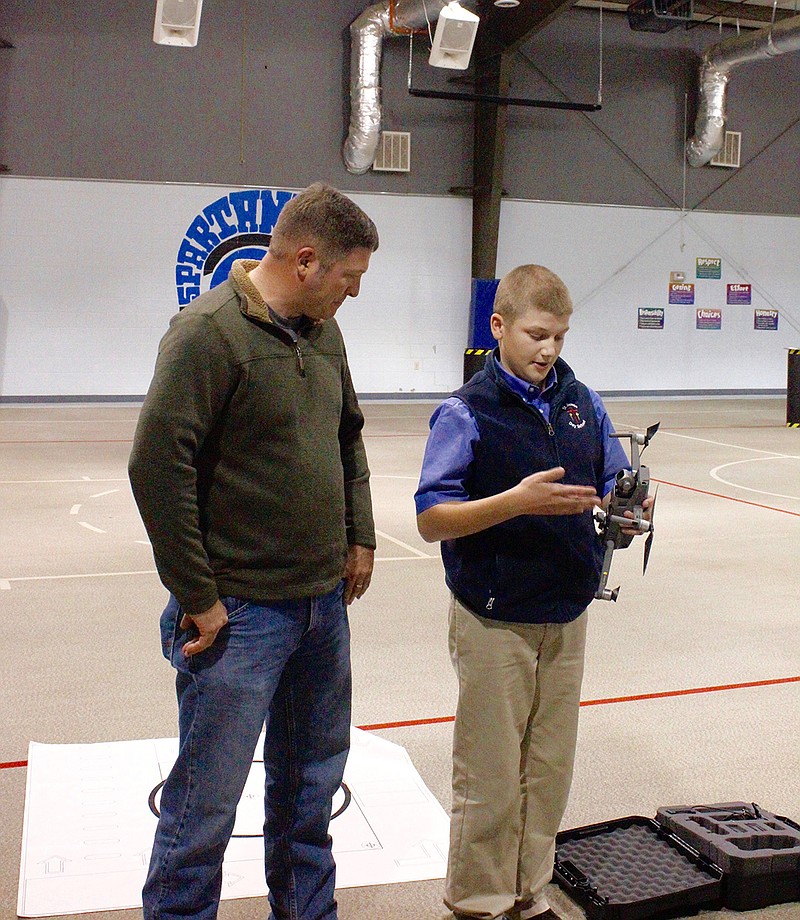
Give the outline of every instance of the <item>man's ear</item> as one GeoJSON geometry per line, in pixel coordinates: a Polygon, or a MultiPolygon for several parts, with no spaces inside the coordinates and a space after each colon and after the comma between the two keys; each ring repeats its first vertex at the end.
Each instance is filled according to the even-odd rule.
{"type": "Polygon", "coordinates": [[[298,274],[301,278],[305,278],[314,262],[318,260],[314,246],[303,246],[296,251],[295,256],[295,263],[298,274]]]}
{"type": "Polygon", "coordinates": [[[493,313],[490,318],[490,328],[493,336],[498,342],[502,339],[504,330],[504,321],[502,316],[497,313],[493,313]]]}

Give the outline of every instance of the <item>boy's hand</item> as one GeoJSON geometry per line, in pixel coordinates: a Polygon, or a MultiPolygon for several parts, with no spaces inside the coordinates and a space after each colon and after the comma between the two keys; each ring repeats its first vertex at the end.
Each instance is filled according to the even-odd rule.
{"type": "Polygon", "coordinates": [[[601,501],[594,488],[588,486],[568,485],[559,482],[565,474],[564,467],[558,467],[535,473],[525,478],[510,491],[519,507],[518,514],[553,515],[570,515],[582,513],[600,505],[601,501]]]}
{"type": "MultiPolygon", "coordinates": [[[[652,522],[652,509],[655,499],[654,495],[650,495],[643,500],[642,505],[642,521],[652,522]]],[[[622,533],[631,536],[638,536],[648,531],[639,529],[622,526],[622,533]]],[[[632,511],[626,511],[623,516],[632,519],[634,518],[632,511]]]]}
{"type": "Polygon", "coordinates": [[[428,542],[456,539],[476,533],[521,515],[577,515],[600,505],[600,499],[592,487],[562,484],[558,481],[566,474],[564,468],[557,467],[530,475],[515,486],[500,493],[476,500],[460,501],[443,501],[418,514],[417,522],[420,535],[428,542]]]}

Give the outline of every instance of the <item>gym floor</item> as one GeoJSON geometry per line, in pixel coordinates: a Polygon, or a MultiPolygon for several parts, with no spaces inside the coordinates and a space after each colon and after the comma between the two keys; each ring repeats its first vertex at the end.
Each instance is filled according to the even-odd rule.
{"type": "MultiPolygon", "coordinates": [[[[617,604],[597,601],[592,607],[575,780],[563,827],[571,828],[630,815],[653,816],[661,806],[743,801],[800,821],[800,641],[800,578],[796,554],[800,539],[800,430],[785,427],[785,401],[780,398],[739,399],[613,399],[606,402],[618,431],[641,430],[659,420],[662,427],[642,458],[659,484],[653,549],[646,577],[641,574],[643,539],[615,555],[609,583],[622,586],[617,604]]],[[[0,405],[0,576],[4,661],[0,674],[3,731],[0,737],[0,919],[15,917],[28,742],[68,743],[173,737],[177,731],[172,673],[160,654],[156,623],[165,599],[128,485],[125,469],[138,410],[136,405],[0,405]]],[[[370,727],[405,748],[430,790],[448,809],[450,746],[456,687],[447,650],[446,593],[437,546],[425,544],[416,532],[413,499],[433,403],[377,401],[365,404],[365,438],[370,459],[378,541],[374,580],[368,595],[351,607],[354,681],[354,725],[370,727]]],[[[341,890],[340,916],[349,920],[445,918],[440,881],[341,890]]],[[[705,919],[800,920],[800,902],[745,913],[705,912],[705,919]]],[[[222,902],[221,920],[243,920],[267,915],[263,898],[222,902]]],[[[584,912],[552,885],[550,902],[566,920],[580,920],[584,912]]],[[[100,920],[134,920],[140,910],[94,914],[100,920]]]]}

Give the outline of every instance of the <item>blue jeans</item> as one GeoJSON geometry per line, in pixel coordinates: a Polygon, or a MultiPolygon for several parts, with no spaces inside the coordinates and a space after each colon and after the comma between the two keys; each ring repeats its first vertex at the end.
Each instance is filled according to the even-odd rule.
{"type": "Polygon", "coordinates": [[[173,597],[161,617],[162,651],[177,670],[176,684],[179,708],[179,754],[162,790],[160,813],[143,899],[144,920],[213,920],[217,915],[222,879],[222,859],[234,826],[237,805],[247,779],[259,735],[266,723],[264,761],[266,773],[264,834],[266,875],[273,920],[336,920],[335,867],[328,830],[333,796],[340,785],[349,748],[351,707],[350,637],[342,583],[331,594],[299,600],[272,602],[267,606],[228,597],[222,599],[230,619],[211,647],[187,660],[181,648],[196,632],[179,628],[183,612],[173,597]]]}

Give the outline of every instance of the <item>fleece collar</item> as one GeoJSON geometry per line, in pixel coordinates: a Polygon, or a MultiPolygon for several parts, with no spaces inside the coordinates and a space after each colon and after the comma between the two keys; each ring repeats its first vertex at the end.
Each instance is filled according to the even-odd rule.
{"type": "Polygon", "coordinates": [[[268,306],[249,277],[249,272],[259,264],[258,260],[248,259],[234,260],[230,274],[230,278],[239,292],[243,296],[242,311],[245,315],[266,323],[272,323],[268,306]]]}

